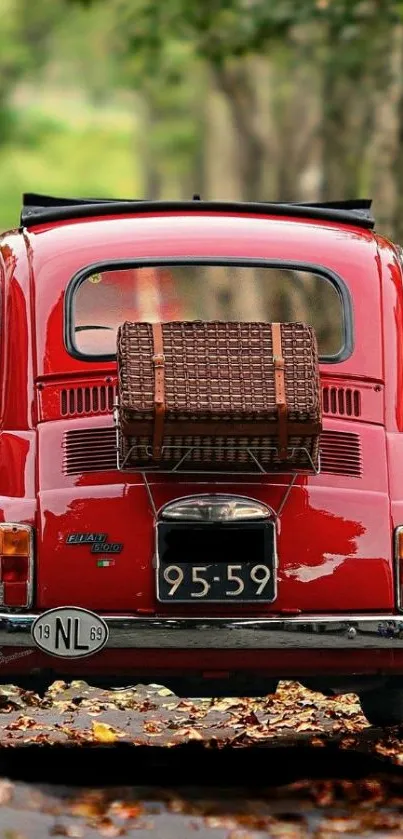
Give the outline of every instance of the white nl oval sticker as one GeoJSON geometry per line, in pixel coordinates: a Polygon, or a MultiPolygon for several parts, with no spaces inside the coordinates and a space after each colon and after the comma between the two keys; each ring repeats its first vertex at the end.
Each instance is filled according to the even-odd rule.
{"type": "Polygon", "coordinates": [[[60,607],[48,611],[40,615],[33,623],[31,632],[34,642],[41,650],[54,656],[65,658],[79,658],[92,655],[104,647],[108,639],[109,631],[106,622],[96,614],[82,608],[70,607],[60,607]]]}

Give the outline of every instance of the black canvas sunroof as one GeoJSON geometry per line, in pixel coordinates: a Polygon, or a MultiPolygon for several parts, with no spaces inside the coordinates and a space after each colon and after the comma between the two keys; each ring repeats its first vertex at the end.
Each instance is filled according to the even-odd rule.
{"type": "Polygon", "coordinates": [[[28,228],[42,223],[68,219],[131,213],[138,214],[157,211],[196,211],[261,214],[330,220],[353,224],[370,230],[376,225],[371,213],[372,200],[366,199],[317,203],[298,203],[202,201],[197,195],[191,201],[151,201],[140,199],[62,198],[32,193],[24,193],[20,222],[22,226],[28,228]]]}

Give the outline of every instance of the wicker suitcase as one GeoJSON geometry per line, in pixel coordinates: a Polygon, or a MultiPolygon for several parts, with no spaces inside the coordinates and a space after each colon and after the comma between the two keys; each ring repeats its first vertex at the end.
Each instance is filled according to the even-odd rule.
{"type": "Polygon", "coordinates": [[[153,324],[126,322],[119,327],[117,339],[118,381],[117,428],[120,469],[153,468],[185,471],[274,471],[288,467],[315,470],[318,466],[321,411],[317,345],[313,328],[301,323],[269,323],[185,321],[153,324]]]}

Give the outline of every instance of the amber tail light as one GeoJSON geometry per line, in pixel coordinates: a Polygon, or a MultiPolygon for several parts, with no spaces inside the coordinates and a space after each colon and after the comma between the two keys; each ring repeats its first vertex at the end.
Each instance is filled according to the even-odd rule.
{"type": "Polygon", "coordinates": [[[0,523],[0,605],[23,608],[31,605],[32,593],[33,547],[33,535],[32,528],[28,525],[9,523],[0,523]]]}

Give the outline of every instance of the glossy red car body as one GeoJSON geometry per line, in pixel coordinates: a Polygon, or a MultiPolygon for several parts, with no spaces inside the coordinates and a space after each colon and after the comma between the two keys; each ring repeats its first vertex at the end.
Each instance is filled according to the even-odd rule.
{"type": "MultiPolygon", "coordinates": [[[[97,214],[96,205],[90,215],[37,221],[4,235],[0,241],[1,366],[0,521],[30,524],[35,535],[33,596],[28,609],[9,606],[2,612],[34,615],[59,606],[74,605],[104,615],[167,619],[262,619],[270,617],[291,621],[295,618],[358,616],[399,619],[394,532],[403,522],[403,274],[399,248],[352,220],[286,212],[276,214],[276,208],[195,204],[174,206],[150,204],[97,214]],[[153,513],[142,474],[124,474],[111,467],[71,472],[66,469],[66,432],[83,429],[89,446],[93,430],[113,427],[110,393],[116,383],[116,362],[86,362],[70,356],[64,343],[63,306],[67,286],[75,272],[92,263],[187,256],[267,259],[321,265],[342,277],[352,299],[354,344],[350,357],[339,363],[321,364],[325,430],[328,434],[328,470],[312,476],[299,476],[280,517],[278,527],[278,597],[266,605],[187,605],[181,607],[158,603],[155,589],[153,513]],[[65,545],[66,532],[95,532],[107,529],[109,539],[125,543],[114,565],[100,569],[86,547],[65,545]],[[77,389],[91,389],[91,400],[81,412],[77,409],[77,389]]],[[[129,681],[140,674],[150,680],[195,677],[220,680],[241,674],[269,680],[281,677],[346,677],[403,674],[403,644],[315,646],[271,645],[222,649],[218,646],[170,648],[107,647],[83,660],[57,659],[36,648],[16,646],[19,632],[2,639],[1,679],[47,673],[129,681]]],[[[278,509],[290,479],[287,475],[200,478],[154,474],[150,480],[156,508],[177,497],[209,492],[248,494],[278,509]]]]}

